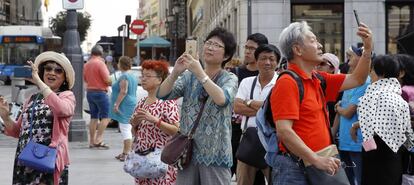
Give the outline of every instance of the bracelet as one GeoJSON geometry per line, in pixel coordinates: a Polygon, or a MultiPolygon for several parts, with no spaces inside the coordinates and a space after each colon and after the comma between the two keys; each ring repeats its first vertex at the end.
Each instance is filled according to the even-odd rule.
{"type": "Polygon", "coordinates": [[[163,120],[159,119],[156,124],[156,127],[160,128],[160,126],[162,121],[163,120]]]}
{"type": "Polygon", "coordinates": [[[43,94],[45,90],[46,91],[47,89],[51,89],[47,86],[46,86],[39,91],[43,94]]]}
{"type": "Polygon", "coordinates": [[[200,82],[202,83],[200,84],[204,84],[203,85],[207,82],[209,78],[207,74],[200,82]]]}

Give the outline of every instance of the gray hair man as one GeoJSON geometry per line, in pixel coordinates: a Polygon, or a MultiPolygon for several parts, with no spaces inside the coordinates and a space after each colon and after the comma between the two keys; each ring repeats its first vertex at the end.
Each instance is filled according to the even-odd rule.
{"type": "Polygon", "coordinates": [[[304,93],[302,98],[300,98],[298,84],[292,76],[288,75],[282,75],[274,87],[271,96],[271,108],[277,131],[279,140],[280,151],[276,157],[272,166],[274,169],[273,177],[274,183],[281,185],[287,184],[303,185],[307,185],[303,164],[297,160],[299,159],[329,174],[335,174],[338,170],[340,166],[340,159],[333,157],[318,156],[317,152],[331,146],[333,142],[330,136],[329,120],[326,111],[326,101],[335,101],[338,92],[356,87],[364,83],[368,75],[370,69],[372,46],[372,35],[370,30],[364,23],[358,28],[357,35],[361,38],[365,47],[360,61],[352,74],[330,74],[323,72],[317,72],[314,70],[317,65],[323,61],[323,55],[322,46],[306,22],[294,22],[284,29],[280,35],[279,40],[279,48],[288,61],[288,69],[297,74],[302,82],[304,93]],[[327,88],[324,91],[320,85],[321,81],[317,76],[321,76],[324,80],[327,88]]]}

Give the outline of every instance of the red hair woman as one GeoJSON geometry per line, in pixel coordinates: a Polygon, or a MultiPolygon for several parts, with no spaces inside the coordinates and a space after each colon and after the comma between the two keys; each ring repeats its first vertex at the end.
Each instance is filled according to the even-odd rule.
{"type": "MultiPolygon", "coordinates": [[[[133,126],[133,132],[135,136],[133,146],[134,152],[140,152],[147,151],[153,148],[163,148],[170,136],[178,132],[179,124],[179,114],[176,100],[161,100],[156,97],[157,90],[160,85],[167,77],[169,72],[168,69],[168,63],[161,61],[153,61],[145,61],[142,65],[142,70],[141,83],[143,88],[148,92],[148,96],[138,101],[137,105],[130,121],[133,126]]],[[[167,174],[162,177],[154,179],[150,179],[136,178],[135,181],[136,184],[166,185],[175,184],[176,178],[176,171],[174,167],[170,166],[169,165],[167,174]]]]}

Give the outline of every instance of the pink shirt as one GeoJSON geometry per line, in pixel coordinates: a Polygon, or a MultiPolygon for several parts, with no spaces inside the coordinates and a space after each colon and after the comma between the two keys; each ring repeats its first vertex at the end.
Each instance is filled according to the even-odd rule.
{"type": "Polygon", "coordinates": [[[85,64],[84,63],[83,78],[84,80],[87,84],[87,89],[90,90],[96,90],[107,91],[108,84],[107,81],[109,78],[109,71],[102,58],[98,56],[92,56],[90,60],[85,64]]]}
{"type": "MultiPolygon", "coordinates": [[[[71,120],[74,114],[76,102],[75,97],[72,91],[64,91],[59,94],[59,96],[54,93],[52,93],[45,98],[44,103],[48,105],[53,113],[54,118],[53,123],[52,143],[48,146],[55,147],[60,143],[59,147],[57,149],[57,153],[56,166],[54,174],[54,184],[58,184],[58,180],[64,167],[69,164],[68,138],[69,126],[71,120]]],[[[16,124],[13,124],[13,128],[5,129],[5,134],[12,137],[18,138],[20,133],[22,122],[22,116],[20,116],[16,124]]],[[[25,110],[30,99],[28,99],[23,106],[25,110]]]]}

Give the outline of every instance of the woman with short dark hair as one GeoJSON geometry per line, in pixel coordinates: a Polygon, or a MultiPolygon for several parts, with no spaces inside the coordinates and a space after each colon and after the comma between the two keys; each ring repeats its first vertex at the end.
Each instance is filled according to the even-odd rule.
{"type": "MultiPolygon", "coordinates": [[[[403,172],[402,161],[402,148],[405,147],[409,149],[413,147],[414,134],[411,128],[409,110],[408,104],[401,98],[401,87],[398,79],[400,71],[400,66],[393,56],[383,55],[375,57],[372,63],[370,76],[371,78],[371,83],[366,90],[365,94],[360,99],[360,104],[358,105],[359,123],[362,133],[363,138],[362,165],[362,184],[367,185],[392,185],[401,184],[402,170],[403,172]]],[[[354,130],[359,126],[354,124],[350,130],[354,130]]]]}
{"type": "Polygon", "coordinates": [[[194,125],[194,121],[199,114],[201,114],[199,124],[193,136],[194,142],[193,149],[192,160],[188,167],[182,170],[178,170],[177,180],[177,184],[182,185],[196,185],[200,184],[211,185],[228,185],[231,181],[230,168],[233,164],[231,142],[231,117],[233,108],[233,101],[237,91],[238,80],[236,75],[230,72],[223,70],[225,63],[231,60],[236,48],[236,43],[233,34],[222,28],[216,28],[208,34],[202,50],[202,54],[204,62],[204,70],[202,67],[201,62],[186,53],[179,57],[176,62],[172,73],[161,85],[158,91],[157,96],[163,99],[172,99],[183,97],[180,125],[180,132],[184,134],[188,134],[194,125]],[[200,112],[200,108],[205,101],[205,107],[203,112],[200,112]]]}

